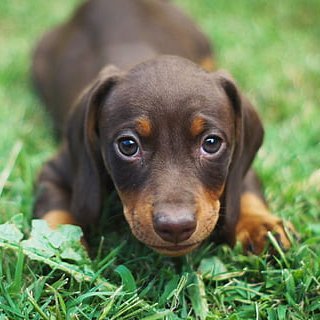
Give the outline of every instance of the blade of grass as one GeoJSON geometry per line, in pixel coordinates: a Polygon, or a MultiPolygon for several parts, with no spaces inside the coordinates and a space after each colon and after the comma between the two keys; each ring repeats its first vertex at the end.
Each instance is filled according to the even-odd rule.
{"type": "Polygon", "coordinates": [[[25,257],[21,248],[20,248],[17,255],[18,257],[17,261],[16,266],[13,283],[11,284],[9,288],[9,292],[12,294],[17,294],[21,289],[22,291],[23,270],[24,264],[24,257],[25,257]]]}
{"type": "Polygon", "coordinates": [[[279,254],[282,260],[287,268],[290,269],[290,266],[283,251],[280,246],[278,242],[272,233],[272,232],[269,231],[267,234],[269,239],[273,246],[279,254]]]}
{"type": "Polygon", "coordinates": [[[198,273],[194,273],[190,275],[191,279],[191,282],[188,287],[187,290],[197,319],[204,320],[206,319],[209,311],[208,304],[206,297],[205,288],[202,278],[198,273]]]}
{"type": "Polygon", "coordinates": [[[30,293],[28,289],[27,292],[28,299],[33,306],[34,308],[38,313],[43,320],[50,320],[50,319],[44,312],[33,297],[31,293],[31,291],[30,293]]]}
{"type": "Polygon", "coordinates": [[[3,190],[7,181],[8,180],[13,169],[17,158],[18,156],[21,151],[23,145],[21,141],[17,141],[13,147],[10,153],[9,158],[7,162],[7,164],[5,168],[1,173],[0,178],[0,197],[1,197],[3,190]]]}
{"type": "Polygon", "coordinates": [[[114,304],[115,298],[119,295],[123,288],[121,287],[119,287],[108,300],[108,301],[106,305],[103,309],[101,314],[98,319],[101,320],[105,320],[108,315],[110,311],[114,304]]]}
{"type": "Polygon", "coordinates": [[[51,291],[52,291],[55,297],[55,304],[56,314],[57,320],[61,320],[66,319],[67,315],[67,309],[64,301],[63,298],[59,292],[54,287],[49,285],[50,284],[46,284],[47,288],[51,291]],[[62,315],[61,313],[62,310],[62,315]]]}
{"type": "Polygon", "coordinates": [[[131,272],[128,268],[123,265],[119,265],[115,270],[116,274],[117,272],[121,278],[122,282],[122,284],[124,287],[125,291],[130,292],[135,292],[137,288],[135,280],[131,272]]]}
{"type": "Polygon", "coordinates": [[[156,314],[142,318],[141,320],[152,320],[165,319],[167,316],[172,315],[172,312],[168,310],[167,311],[159,312],[156,313],[156,314]]]}

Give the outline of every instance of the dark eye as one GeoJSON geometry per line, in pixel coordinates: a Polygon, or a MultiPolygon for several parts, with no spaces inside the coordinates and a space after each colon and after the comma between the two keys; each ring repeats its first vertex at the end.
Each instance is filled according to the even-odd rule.
{"type": "Polygon", "coordinates": [[[132,157],[132,156],[136,155],[139,150],[139,148],[138,144],[134,138],[130,137],[123,137],[118,140],[118,148],[120,152],[124,155],[128,157],[132,157]]]}
{"type": "Polygon", "coordinates": [[[209,135],[211,136],[206,137],[202,144],[202,148],[205,153],[209,154],[213,154],[218,152],[222,144],[222,138],[218,137],[220,136],[213,135],[209,135]]]}

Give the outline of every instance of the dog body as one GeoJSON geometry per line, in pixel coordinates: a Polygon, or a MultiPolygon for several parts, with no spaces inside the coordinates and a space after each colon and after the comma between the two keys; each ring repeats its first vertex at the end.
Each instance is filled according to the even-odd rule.
{"type": "Polygon", "coordinates": [[[211,48],[206,38],[189,19],[176,8],[164,0],[92,0],[85,3],[68,22],[47,34],[40,42],[34,56],[33,73],[38,88],[55,121],[55,126],[59,135],[65,130],[61,149],[55,158],[47,162],[39,176],[35,215],[46,219],[53,226],[63,223],[74,223],[85,227],[98,221],[105,196],[115,187],[123,204],[124,214],[134,235],[148,246],[164,254],[178,256],[191,251],[211,234],[216,242],[226,242],[233,246],[237,238],[257,253],[262,251],[267,231],[276,230],[284,247],[288,247],[289,243],[280,220],[269,213],[256,178],[250,167],[263,138],[263,130],[260,120],[249,101],[241,94],[230,76],[222,72],[208,72],[213,66],[211,48]]]}
{"type": "Polygon", "coordinates": [[[105,65],[113,65],[123,70],[127,70],[141,62],[154,58],[162,54],[168,54],[184,57],[198,64],[202,64],[208,69],[212,69],[212,54],[209,42],[191,20],[167,1],[155,0],[119,0],[115,1],[107,0],[89,0],[80,7],[69,22],[56,28],[45,35],[40,42],[35,52],[33,68],[34,79],[46,106],[53,117],[58,134],[61,135],[68,112],[83,89],[92,82],[105,65]]]}

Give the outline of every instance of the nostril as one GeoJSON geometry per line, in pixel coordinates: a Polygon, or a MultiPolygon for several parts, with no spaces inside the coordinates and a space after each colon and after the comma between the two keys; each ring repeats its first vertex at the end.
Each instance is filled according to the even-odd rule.
{"type": "Polygon", "coordinates": [[[161,228],[161,225],[159,229],[158,227],[158,231],[163,235],[169,237],[171,232],[169,229],[161,228]]]}
{"type": "Polygon", "coordinates": [[[160,212],[155,214],[153,221],[154,229],[155,231],[163,240],[175,243],[178,243],[189,239],[194,232],[197,224],[193,213],[185,212],[160,212]]]}
{"type": "Polygon", "coordinates": [[[195,227],[196,226],[189,226],[191,227],[187,227],[182,230],[182,233],[184,233],[188,234],[194,231],[195,227]]]}

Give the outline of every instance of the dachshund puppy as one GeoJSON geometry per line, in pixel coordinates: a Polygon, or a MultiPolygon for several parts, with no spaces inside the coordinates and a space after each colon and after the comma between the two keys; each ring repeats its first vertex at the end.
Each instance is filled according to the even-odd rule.
{"type": "Polygon", "coordinates": [[[259,254],[265,247],[267,231],[275,232],[283,247],[288,248],[290,244],[281,220],[268,211],[258,180],[250,167],[263,139],[263,129],[260,119],[251,104],[240,92],[232,78],[224,72],[211,72],[213,67],[212,52],[208,41],[188,17],[166,0],[92,0],[84,3],[67,23],[58,27],[44,36],[35,51],[33,63],[33,76],[37,87],[54,121],[57,134],[62,137],[61,147],[56,156],[45,164],[38,178],[35,216],[46,219],[52,227],[65,223],[78,224],[84,228],[98,222],[105,197],[115,187],[122,202],[124,215],[135,237],[151,248],[165,255],[178,256],[188,253],[200,245],[210,235],[214,241],[233,245],[238,238],[246,249],[259,254]]]}

